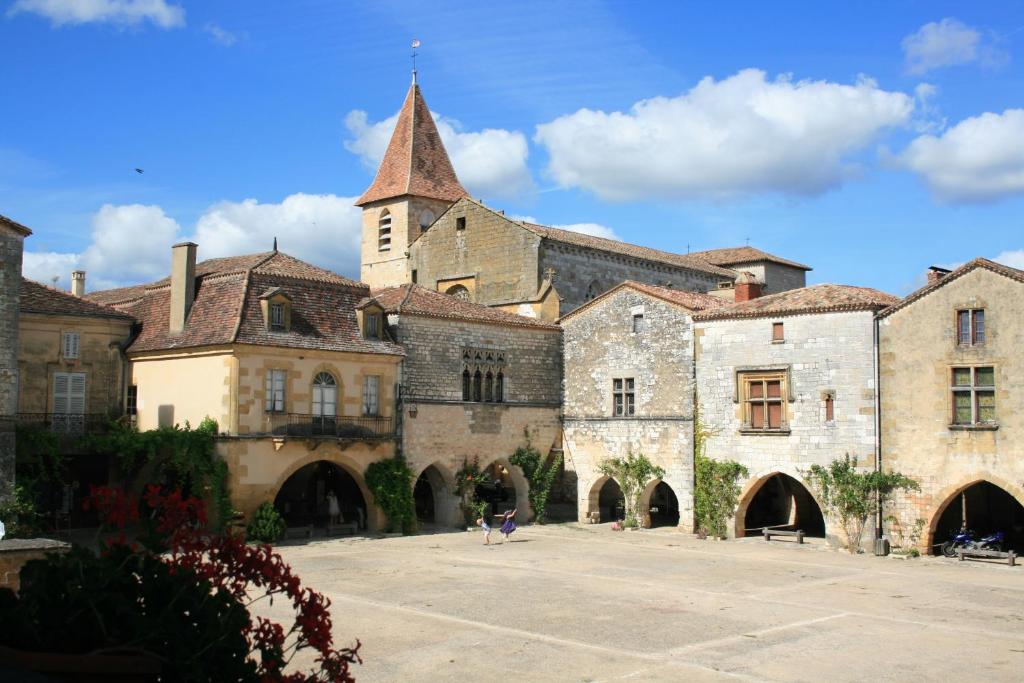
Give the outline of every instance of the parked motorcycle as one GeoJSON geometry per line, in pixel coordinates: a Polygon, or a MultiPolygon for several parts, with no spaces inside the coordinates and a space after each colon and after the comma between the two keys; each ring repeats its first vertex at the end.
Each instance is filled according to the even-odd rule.
{"type": "Polygon", "coordinates": [[[972,547],[976,549],[992,550],[997,551],[1002,551],[1005,538],[1005,534],[1003,532],[999,531],[990,535],[975,542],[972,547]]]}
{"type": "Polygon", "coordinates": [[[957,557],[958,548],[1002,551],[1005,538],[1004,532],[999,531],[977,540],[973,531],[962,529],[954,534],[952,538],[941,545],[941,553],[947,557],[957,557]]]}

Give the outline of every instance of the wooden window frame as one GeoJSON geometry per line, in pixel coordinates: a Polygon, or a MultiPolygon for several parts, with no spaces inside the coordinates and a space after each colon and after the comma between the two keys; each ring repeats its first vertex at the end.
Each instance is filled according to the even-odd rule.
{"type": "Polygon", "coordinates": [[[264,411],[267,413],[282,413],[286,412],[287,387],[287,370],[278,368],[267,368],[265,378],[265,388],[264,411]]]}
{"type": "Polygon", "coordinates": [[[634,417],[636,404],[635,401],[635,377],[621,377],[612,379],[612,417],[634,417]]]}
{"type": "Polygon", "coordinates": [[[787,403],[791,401],[788,370],[776,369],[777,370],[745,371],[737,372],[737,397],[741,407],[741,424],[740,431],[745,434],[789,434],[790,430],[787,414],[787,403]],[[772,426],[771,408],[774,404],[778,406],[778,426],[772,426]],[[755,404],[761,405],[761,426],[755,426],[756,416],[755,404]],[[768,384],[779,383],[778,395],[773,397],[768,384]],[[756,384],[760,386],[757,396],[753,393],[752,387],[756,384]]]}
{"type": "Polygon", "coordinates": [[[271,302],[269,305],[269,313],[270,329],[273,331],[284,331],[286,328],[286,304],[282,302],[271,302]]]}
{"type": "Polygon", "coordinates": [[[125,413],[127,416],[134,417],[138,414],[138,385],[129,385],[126,390],[126,398],[125,413]]]}
{"type": "Polygon", "coordinates": [[[380,416],[380,376],[374,375],[364,376],[363,385],[362,415],[366,417],[376,417],[380,416]]]}
{"type": "Polygon", "coordinates": [[[784,322],[778,321],[772,323],[772,330],[771,343],[784,343],[785,339],[784,322]]]}
{"type": "Polygon", "coordinates": [[[974,365],[970,366],[953,366],[950,370],[950,429],[994,429],[998,427],[998,423],[996,415],[996,367],[992,365],[974,365]],[[958,416],[958,397],[968,397],[971,414],[970,421],[961,421],[958,416]],[[982,409],[981,396],[991,397],[992,418],[988,420],[979,420],[982,409]],[[992,384],[978,384],[978,375],[980,370],[989,370],[992,375],[992,384]],[[958,371],[969,371],[970,384],[958,384],[956,379],[958,371]]]}
{"type": "Polygon", "coordinates": [[[966,347],[983,346],[986,341],[986,317],[984,308],[960,308],[956,310],[954,320],[957,347],[966,347]],[[963,329],[965,322],[967,329],[963,329]]]}

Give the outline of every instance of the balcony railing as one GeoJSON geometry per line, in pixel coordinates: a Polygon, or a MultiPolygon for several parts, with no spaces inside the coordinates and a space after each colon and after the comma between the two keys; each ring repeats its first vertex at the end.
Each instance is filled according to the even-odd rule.
{"type": "Polygon", "coordinates": [[[16,419],[19,426],[33,426],[47,429],[58,434],[70,436],[80,436],[104,431],[110,425],[111,417],[108,413],[86,414],[19,413],[16,419]]]}
{"type": "Polygon", "coordinates": [[[323,416],[293,413],[277,413],[269,415],[271,433],[280,436],[358,440],[377,440],[393,438],[395,434],[394,418],[390,417],[365,417],[323,416]]]}

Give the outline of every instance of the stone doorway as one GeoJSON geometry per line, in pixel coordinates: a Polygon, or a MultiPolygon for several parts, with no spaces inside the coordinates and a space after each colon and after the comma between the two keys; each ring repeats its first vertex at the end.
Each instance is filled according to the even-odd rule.
{"type": "Polygon", "coordinates": [[[274,506],[280,513],[289,527],[308,525],[326,527],[329,517],[327,498],[328,491],[333,491],[338,500],[343,522],[358,522],[360,530],[366,528],[367,505],[355,477],[345,467],[322,460],[304,466],[291,475],[281,487],[274,501],[274,506]]]}
{"type": "MultiPolygon", "coordinates": [[[[979,481],[954,494],[936,516],[931,529],[934,544],[940,544],[947,540],[963,526],[975,532],[977,539],[999,531],[1006,535],[1003,549],[1024,553],[1024,506],[1009,492],[988,481],[979,481]]],[[[937,545],[933,552],[940,554],[937,545]]]]}
{"type": "Polygon", "coordinates": [[[598,498],[598,508],[600,512],[600,522],[603,523],[623,520],[625,516],[624,507],[624,496],[619,485],[614,479],[608,478],[599,489],[598,498]]]}
{"type": "Polygon", "coordinates": [[[776,473],[765,478],[748,493],[746,503],[741,503],[737,516],[742,515],[742,527],[737,529],[737,536],[756,536],[762,534],[764,528],[791,530],[801,529],[809,537],[825,537],[825,521],[820,508],[808,489],[796,479],[786,474],[776,473]]]}

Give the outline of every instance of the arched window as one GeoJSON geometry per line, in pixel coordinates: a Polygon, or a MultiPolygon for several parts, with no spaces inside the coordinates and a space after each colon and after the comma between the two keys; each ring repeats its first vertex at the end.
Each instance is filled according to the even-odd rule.
{"type": "Polygon", "coordinates": [[[335,379],[330,373],[322,372],[315,376],[313,383],[313,391],[312,412],[314,416],[321,417],[335,417],[337,414],[337,384],[335,379]]]}
{"type": "Polygon", "coordinates": [[[380,215],[378,226],[378,250],[382,252],[391,250],[391,226],[392,220],[390,212],[386,209],[380,215]]]}
{"type": "Polygon", "coordinates": [[[473,380],[473,400],[479,403],[482,399],[482,374],[479,369],[474,373],[473,380]]]}
{"type": "Polygon", "coordinates": [[[454,285],[446,290],[445,293],[458,299],[464,301],[470,301],[470,292],[464,285],[454,285]]]}
{"type": "Polygon", "coordinates": [[[424,209],[419,215],[419,223],[421,231],[425,230],[433,224],[435,220],[435,214],[429,209],[424,209]]]}
{"type": "Polygon", "coordinates": [[[489,370],[485,376],[483,397],[484,401],[493,401],[493,375],[489,370]]]}
{"type": "Polygon", "coordinates": [[[597,280],[593,280],[590,284],[588,288],[586,296],[586,300],[589,301],[595,298],[602,293],[602,286],[597,280]]]}
{"type": "Polygon", "coordinates": [[[462,401],[471,401],[471,376],[467,367],[462,374],[462,401]]]}
{"type": "Polygon", "coordinates": [[[504,373],[499,371],[496,378],[494,389],[494,398],[495,402],[503,402],[504,398],[504,373]]]}

